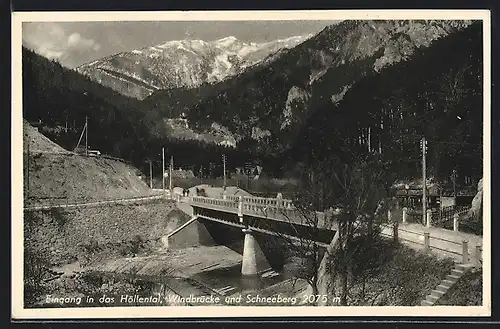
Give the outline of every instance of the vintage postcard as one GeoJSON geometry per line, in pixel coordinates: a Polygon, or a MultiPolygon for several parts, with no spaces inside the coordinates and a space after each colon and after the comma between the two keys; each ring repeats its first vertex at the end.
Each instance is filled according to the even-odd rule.
{"type": "Polygon", "coordinates": [[[167,318],[337,316],[491,316],[490,177],[490,12],[485,10],[327,11],[143,12],[12,12],[12,319],[167,318]]]}

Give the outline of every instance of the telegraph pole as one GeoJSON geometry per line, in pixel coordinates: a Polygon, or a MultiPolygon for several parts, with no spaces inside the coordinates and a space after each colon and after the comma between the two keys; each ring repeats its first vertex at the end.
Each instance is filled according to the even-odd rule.
{"type": "Polygon", "coordinates": [[[30,190],[29,178],[30,154],[30,141],[28,138],[27,143],[27,168],[26,172],[27,184],[27,198],[29,198],[29,188],[30,190]]]}
{"type": "Polygon", "coordinates": [[[169,188],[171,197],[173,195],[172,192],[173,194],[172,187],[172,180],[173,164],[173,156],[171,156],[170,160],[169,177],[169,188]]]}
{"type": "Polygon", "coordinates": [[[88,155],[88,118],[86,115],[85,122],[85,139],[86,137],[85,142],[86,145],[85,150],[85,154],[88,155]]]}
{"type": "Polygon", "coordinates": [[[149,160],[150,170],[150,188],[153,189],[153,177],[152,172],[153,174],[152,167],[152,162],[153,161],[149,160]]]}
{"type": "Polygon", "coordinates": [[[162,183],[163,193],[165,193],[165,156],[164,147],[162,147],[162,183]]]}
{"type": "MultiPolygon", "coordinates": [[[[453,190],[453,194],[455,199],[456,199],[456,169],[453,169],[452,174],[453,190]]],[[[455,200],[453,201],[456,202],[455,200]]]]}
{"type": "Polygon", "coordinates": [[[422,216],[423,220],[423,224],[426,225],[427,196],[426,189],[426,162],[427,142],[424,136],[421,141],[422,155],[422,170],[423,180],[422,201],[422,209],[423,213],[422,216]]]}
{"type": "Polygon", "coordinates": [[[226,156],[224,153],[222,156],[223,162],[223,166],[224,182],[224,190],[226,190],[227,181],[226,176],[226,156]]]}

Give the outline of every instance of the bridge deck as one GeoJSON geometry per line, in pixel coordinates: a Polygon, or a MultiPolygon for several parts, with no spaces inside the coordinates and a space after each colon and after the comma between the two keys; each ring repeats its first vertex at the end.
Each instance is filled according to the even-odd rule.
{"type": "Polygon", "coordinates": [[[323,212],[308,212],[295,208],[292,204],[290,200],[253,197],[226,197],[226,199],[221,199],[202,197],[191,197],[189,203],[194,209],[195,214],[202,209],[209,209],[215,211],[237,215],[245,217],[251,216],[251,217],[302,225],[307,226],[312,226],[323,229],[335,229],[335,224],[328,221],[323,212]]]}
{"type": "Polygon", "coordinates": [[[189,202],[193,209],[193,216],[235,227],[244,228],[251,228],[253,231],[265,234],[279,236],[292,240],[310,241],[327,248],[335,233],[337,226],[336,222],[327,221],[325,215],[320,212],[307,212],[299,210],[293,206],[290,200],[275,199],[251,197],[228,197],[225,199],[219,199],[203,197],[190,197],[189,202]]]}

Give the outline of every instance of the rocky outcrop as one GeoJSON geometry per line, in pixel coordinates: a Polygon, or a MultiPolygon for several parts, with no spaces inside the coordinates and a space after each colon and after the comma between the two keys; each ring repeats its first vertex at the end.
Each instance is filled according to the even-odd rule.
{"type": "MultiPolygon", "coordinates": [[[[334,285],[334,277],[331,272],[332,260],[337,248],[337,244],[339,237],[338,232],[337,232],[331,242],[327,249],[318,269],[317,290],[318,288],[317,294],[320,295],[335,296],[334,291],[335,290],[334,285]]],[[[319,300],[318,302],[319,306],[328,306],[329,301],[319,300]]]]}
{"type": "Polygon", "coordinates": [[[474,219],[478,219],[482,218],[483,206],[483,179],[481,179],[478,184],[478,186],[477,193],[473,199],[471,204],[471,208],[469,212],[469,215],[474,219]]]}

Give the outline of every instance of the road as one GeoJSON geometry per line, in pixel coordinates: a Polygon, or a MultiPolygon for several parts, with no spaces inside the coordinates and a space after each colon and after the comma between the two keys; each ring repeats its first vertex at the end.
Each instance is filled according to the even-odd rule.
{"type": "Polygon", "coordinates": [[[162,195],[154,195],[150,196],[138,197],[130,198],[126,198],[110,200],[102,201],[88,202],[80,203],[58,204],[38,206],[24,207],[24,211],[32,211],[54,209],[71,208],[84,207],[97,206],[102,205],[124,203],[151,200],[158,199],[162,199],[165,197],[162,195]]]}

